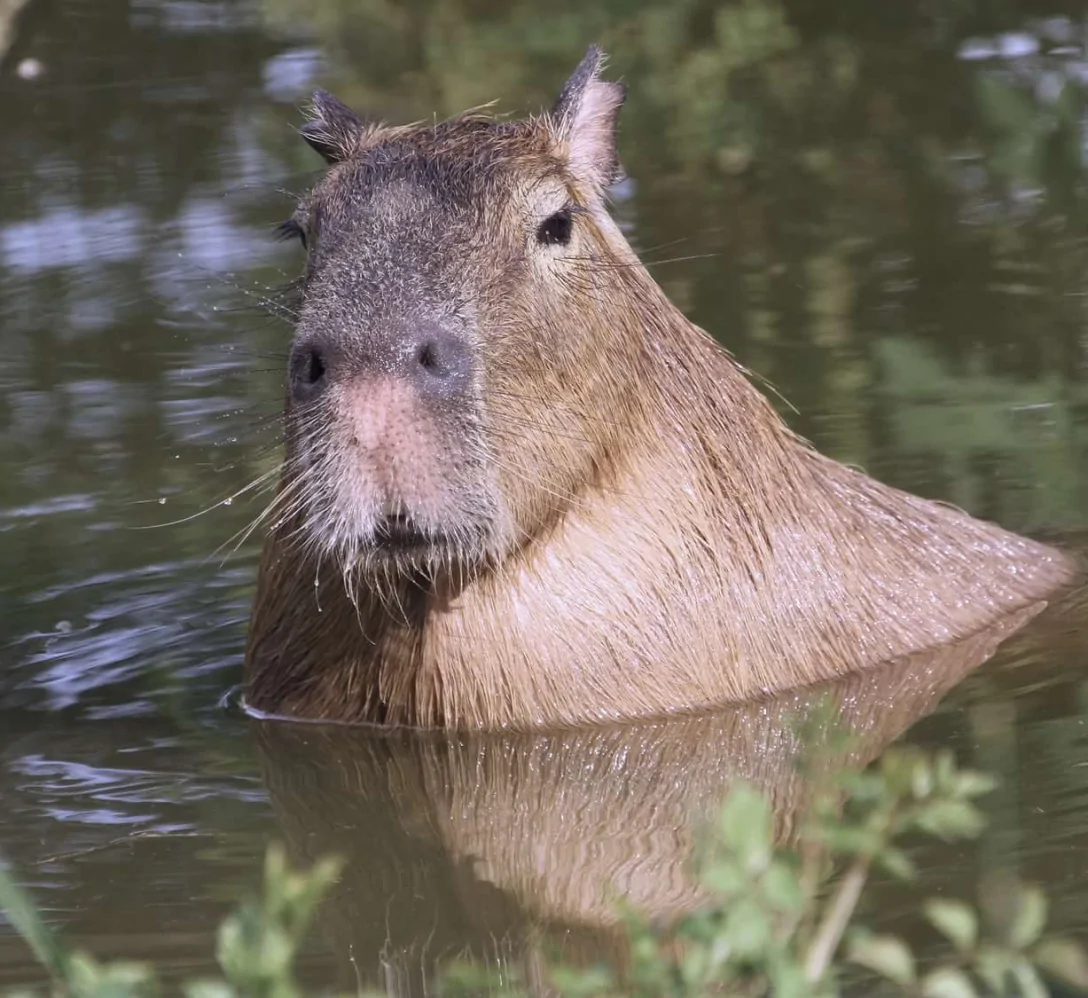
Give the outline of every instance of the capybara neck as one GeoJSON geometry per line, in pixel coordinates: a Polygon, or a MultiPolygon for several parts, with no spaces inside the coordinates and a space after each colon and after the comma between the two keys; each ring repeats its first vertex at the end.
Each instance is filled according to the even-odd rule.
{"type": "MultiPolygon", "coordinates": [[[[705,708],[825,680],[969,635],[1071,582],[1076,568],[1064,554],[947,506],[901,492],[819,454],[793,433],[730,356],[670,304],[587,189],[585,164],[570,187],[589,207],[547,215],[536,236],[551,256],[512,261],[508,249],[495,280],[448,275],[429,257],[404,295],[469,284],[472,302],[409,326],[373,316],[405,313],[407,297],[367,297],[363,316],[383,333],[354,340],[340,313],[381,282],[402,279],[385,261],[338,266],[310,248],[311,282],[293,352],[281,515],[267,533],[247,651],[246,698],[258,710],[313,719],[459,728],[537,727],[621,719],[705,708]],[[577,270],[559,254],[583,224],[577,270]],[[552,297],[532,282],[553,281],[565,275],[552,297]]],[[[415,219],[413,233],[445,210],[429,199],[427,217],[415,214],[421,188],[410,179],[416,156],[428,157],[427,184],[461,186],[472,198],[472,179],[433,164],[450,150],[390,152],[376,131],[352,135],[339,105],[334,129],[327,94],[316,144],[333,163],[343,163],[347,143],[375,200],[374,217],[415,219]]],[[[525,124],[516,158],[503,159],[507,132],[476,149],[470,161],[498,171],[480,188],[492,197],[504,169],[526,169],[539,143],[556,142],[580,86],[598,106],[600,56],[592,50],[547,121],[525,124]]],[[[348,181],[334,166],[326,206],[348,181]]],[[[453,155],[474,147],[463,132],[454,132],[453,155]]],[[[560,148],[576,160],[578,131],[560,148]]],[[[349,246],[354,229],[345,228],[334,245],[349,246]]],[[[486,204],[473,225],[488,224],[486,204]]]]}

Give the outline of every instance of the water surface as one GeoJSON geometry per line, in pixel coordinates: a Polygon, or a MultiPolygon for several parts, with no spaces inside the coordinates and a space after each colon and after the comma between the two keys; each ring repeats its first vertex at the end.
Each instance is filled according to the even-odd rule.
{"type": "MultiPolygon", "coordinates": [[[[421,988],[427,954],[467,946],[490,954],[504,937],[519,960],[536,924],[569,935],[574,949],[600,929],[602,884],[677,907],[688,890],[674,870],[685,816],[738,773],[778,787],[782,705],[753,707],[717,718],[718,762],[691,753],[709,734],[660,724],[558,739],[433,741],[255,726],[216,707],[238,676],[259,535],[243,536],[262,501],[239,491],[275,466],[288,326],[265,307],[296,271],[297,253],[270,236],[320,164],[293,131],[310,88],[324,84],[368,115],[402,121],[447,114],[499,97],[514,112],[548,104],[590,40],[602,40],[630,88],[620,143],[629,180],[616,191],[616,212],[671,297],[778,391],[792,425],[826,451],[891,483],[1082,550],[1088,518],[1086,19],[1078,4],[775,2],[436,3],[388,5],[377,0],[30,0],[0,33],[0,529],[0,846],[61,928],[100,955],[152,957],[170,977],[211,970],[214,924],[256,879],[266,842],[285,837],[300,856],[334,845],[351,853],[354,866],[316,929],[304,966],[308,978],[352,987],[359,978],[405,994],[421,988]],[[668,790],[695,769],[708,777],[681,800],[668,790]],[[581,814],[583,825],[556,828],[538,820],[541,813],[581,814]],[[658,824],[635,823],[656,800],[658,824]],[[619,785],[632,812],[611,807],[619,785]]],[[[1004,788],[987,803],[992,827],[977,847],[927,852],[925,890],[990,891],[993,872],[1039,879],[1052,895],[1057,929],[1088,932],[1088,702],[1084,630],[1076,611],[1056,615],[949,691],[938,670],[839,692],[872,730],[872,750],[893,736],[956,747],[963,761],[1000,772],[1004,788]]],[[[40,980],[23,946],[0,924],[0,987],[40,980]]],[[[907,896],[888,892],[877,915],[914,933],[907,896]]]]}

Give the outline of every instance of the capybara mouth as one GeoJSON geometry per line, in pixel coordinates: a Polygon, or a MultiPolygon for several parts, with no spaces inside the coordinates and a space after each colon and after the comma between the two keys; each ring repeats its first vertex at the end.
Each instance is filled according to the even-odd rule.
{"type": "Polygon", "coordinates": [[[382,517],[375,526],[374,535],[374,543],[377,548],[399,552],[412,552],[431,551],[437,549],[448,549],[453,546],[450,538],[442,532],[424,528],[406,514],[398,512],[382,517]]]}

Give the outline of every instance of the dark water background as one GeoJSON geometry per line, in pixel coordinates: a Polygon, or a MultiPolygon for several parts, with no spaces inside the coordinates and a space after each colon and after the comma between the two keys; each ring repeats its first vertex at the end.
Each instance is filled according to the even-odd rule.
{"type": "MultiPolygon", "coordinates": [[[[868,0],[643,0],[499,3],[494,0],[34,0],[0,6],[0,446],[0,847],[70,938],[104,956],[152,957],[172,976],[211,970],[214,924],[257,878],[266,842],[288,835],[303,854],[340,834],[373,865],[307,950],[307,978],[353,988],[356,978],[405,994],[419,985],[395,953],[444,933],[450,947],[495,937],[557,873],[543,861],[518,893],[485,842],[450,856],[442,809],[462,806],[426,782],[466,763],[375,738],[310,750],[289,740],[270,749],[216,701],[238,678],[258,537],[233,545],[261,506],[235,494],[274,463],[288,326],[259,307],[300,261],[269,235],[318,164],[292,130],[311,86],[326,85],[367,115],[402,121],[447,114],[499,97],[514,112],[548,104],[590,40],[602,40],[630,87],[620,146],[630,181],[617,191],[617,211],[670,296],[796,406],[790,422],[824,450],[902,488],[951,501],[1014,529],[1080,543],[1088,521],[1088,16],[1080,4],[977,0],[876,4],[868,0]],[[415,827],[405,798],[430,807],[415,827]]],[[[1011,869],[1045,884],[1057,929],[1088,933],[1088,689],[1083,641],[1069,640],[1041,656],[997,659],[956,688],[907,737],[957,747],[964,761],[999,771],[1004,787],[988,804],[992,826],[977,848],[933,851],[926,886],[971,891],[985,874],[1011,869]]],[[[640,762],[638,735],[582,747],[612,784],[640,762]]],[[[23,947],[0,922],[0,987],[40,979],[23,947]]],[[[530,813],[506,818],[514,870],[531,848],[516,837],[530,813]]],[[[879,914],[910,932],[906,901],[890,900],[879,914]]],[[[509,763],[548,749],[520,744],[501,749],[509,763]]],[[[762,746],[758,711],[739,725],[762,746]]],[[[602,850],[623,831],[601,829],[602,850]]]]}

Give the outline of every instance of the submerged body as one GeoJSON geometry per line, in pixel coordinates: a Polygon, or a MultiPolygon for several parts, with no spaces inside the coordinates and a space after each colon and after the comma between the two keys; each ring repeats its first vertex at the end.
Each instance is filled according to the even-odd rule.
{"type": "Polygon", "coordinates": [[[592,49],[549,114],[513,123],[468,116],[435,126],[367,127],[326,94],[305,134],[332,166],[290,223],[306,238],[308,258],[291,361],[284,473],[263,556],[247,654],[247,701],[260,710],[309,718],[454,727],[542,726],[641,716],[705,707],[827,679],[970,634],[1072,580],[1075,568],[1065,555],[953,509],[897,491],[817,453],[792,433],[731,357],[671,305],[608,216],[604,193],[617,170],[613,132],[624,88],[600,80],[601,56],[592,49]]]}

